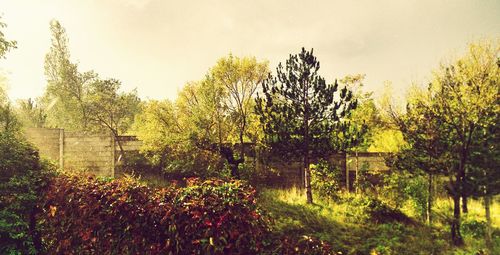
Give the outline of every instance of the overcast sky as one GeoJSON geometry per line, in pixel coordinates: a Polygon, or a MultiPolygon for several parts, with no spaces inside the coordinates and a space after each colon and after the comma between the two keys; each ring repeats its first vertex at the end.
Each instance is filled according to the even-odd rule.
{"type": "Polygon", "coordinates": [[[9,25],[3,31],[8,39],[18,40],[18,48],[8,53],[5,59],[0,59],[0,68],[8,80],[10,99],[42,96],[46,84],[43,68],[44,57],[50,46],[49,21],[56,18],[67,30],[72,60],[79,63],[80,71],[94,70],[104,78],[115,78],[122,81],[125,90],[137,87],[140,97],[154,99],[175,98],[178,90],[188,81],[199,80],[218,59],[230,53],[239,56],[255,56],[259,60],[269,60],[272,70],[281,61],[285,61],[290,53],[298,53],[302,47],[312,48],[321,63],[320,73],[330,82],[347,74],[366,73],[366,90],[380,91],[384,81],[392,81],[396,91],[402,93],[412,82],[425,83],[433,69],[444,59],[461,53],[469,42],[487,37],[497,39],[500,35],[500,0],[466,1],[400,1],[338,1],[204,0],[200,1],[132,0],[0,0],[1,20],[9,25]]]}

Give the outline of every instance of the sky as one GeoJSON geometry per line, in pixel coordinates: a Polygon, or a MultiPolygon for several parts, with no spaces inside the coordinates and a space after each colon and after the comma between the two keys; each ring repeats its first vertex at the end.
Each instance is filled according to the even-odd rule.
{"type": "Polygon", "coordinates": [[[46,84],[43,67],[45,55],[50,47],[49,23],[53,19],[58,20],[67,31],[72,61],[78,63],[80,72],[94,70],[103,78],[121,79],[123,90],[137,89],[142,99],[175,99],[178,92],[187,81],[201,80],[218,59],[231,53],[236,56],[254,56],[260,61],[268,61],[273,72],[278,63],[286,61],[289,55],[300,52],[301,48],[313,49],[321,65],[320,73],[329,83],[348,74],[365,73],[365,90],[380,94],[386,81],[392,82],[394,91],[401,94],[413,83],[425,84],[440,62],[458,55],[465,50],[467,44],[479,39],[500,37],[500,0],[469,1],[455,0],[360,1],[238,0],[167,1],[160,0],[0,0],[1,21],[8,25],[2,29],[7,39],[17,41],[18,47],[0,60],[0,74],[6,77],[10,99],[35,98],[43,94],[46,84]]]}

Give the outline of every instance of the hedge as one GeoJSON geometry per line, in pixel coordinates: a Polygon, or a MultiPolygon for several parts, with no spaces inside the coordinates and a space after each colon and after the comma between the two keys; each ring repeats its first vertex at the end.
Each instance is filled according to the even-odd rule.
{"type": "Polygon", "coordinates": [[[254,198],[255,191],[238,181],[226,182],[214,180],[202,181],[192,180],[186,188],[171,188],[155,190],[133,181],[116,180],[108,182],[91,177],[85,178],[61,176],[53,180],[46,193],[46,200],[39,218],[42,239],[47,247],[47,252],[53,254],[186,254],[231,254],[258,253],[263,252],[264,242],[263,238],[267,230],[266,223],[257,209],[254,198]]]}

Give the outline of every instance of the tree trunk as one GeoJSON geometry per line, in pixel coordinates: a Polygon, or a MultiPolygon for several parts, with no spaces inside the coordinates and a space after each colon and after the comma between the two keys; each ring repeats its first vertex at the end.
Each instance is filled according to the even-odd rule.
{"type": "MultiPolygon", "coordinates": [[[[456,190],[455,189],[453,196],[454,209],[453,212],[453,218],[451,222],[451,234],[453,245],[458,246],[462,246],[464,243],[463,239],[460,232],[460,212],[461,214],[460,207],[460,192],[456,190]]],[[[459,185],[454,185],[457,186],[459,185]]]]}
{"type": "Polygon", "coordinates": [[[484,198],[484,205],[485,211],[486,225],[485,240],[486,246],[488,249],[488,250],[492,251],[493,247],[492,238],[492,224],[490,210],[491,201],[491,197],[490,195],[486,195],[484,198]]]}
{"type": "MultiPolygon", "coordinates": [[[[112,134],[114,137],[114,141],[116,141],[119,147],[120,153],[118,159],[119,160],[114,159],[116,162],[117,163],[123,159],[124,155],[124,150],[121,141],[117,138],[119,137],[118,132],[117,130],[111,130],[112,134]]],[[[115,149],[113,144],[113,150],[115,149]]]]}
{"type": "MultiPolygon", "coordinates": [[[[244,163],[245,161],[245,148],[243,135],[244,125],[240,134],[240,154],[239,159],[240,163],[244,163]]],[[[240,176],[238,171],[237,177],[238,176],[237,178],[240,179],[240,176]]]]}
{"type": "Polygon", "coordinates": [[[240,176],[238,168],[239,164],[239,163],[235,164],[230,164],[231,170],[231,175],[233,178],[240,179],[240,176]]]}
{"type": "Polygon", "coordinates": [[[304,173],[305,185],[307,201],[308,204],[312,204],[313,202],[311,186],[311,180],[310,163],[309,154],[307,151],[304,156],[304,173]]]}
{"type": "Polygon", "coordinates": [[[304,181],[306,192],[307,203],[309,204],[313,204],[312,192],[311,187],[311,176],[310,165],[309,144],[309,128],[308,117],[308,113],[306,112],[304,120],[304,128],[305,126],[304,138],[304,181]]]}
{"type": "Polygon", "coordinates": [[[430,226],[432,225],[432,211],[433,195],[433,191],[432,184],[433,186],[432,177],[433,179],[432,173],[429,172],[428,177],[428,190],[427,209],[427,221],[430,226]]]}
{"type": "Polygon", "coordinates": [[[357,150],[356,149],[355,156],[355,193],[359,193],[359,159],[357,150]]]}
{"type": "Polygon", "coordinates": [[[468,199],[466,195],[463,195],[462,198],[462,213],[466,214],[467,212],[468,214],[468,208],[467,201],[468,199]]]}
{"type": "Polygon", "coordinates": [[[240,179],[240,176],[238,168],[239,164],[243,163],[243,159],[241,158],[240,158],[236,160],[234,157],[234,153],[232,148],[223,146],[219,146],[219,150],[222,156],[225,157],[231,169],[231,175],[233,178],[240,179]]]}

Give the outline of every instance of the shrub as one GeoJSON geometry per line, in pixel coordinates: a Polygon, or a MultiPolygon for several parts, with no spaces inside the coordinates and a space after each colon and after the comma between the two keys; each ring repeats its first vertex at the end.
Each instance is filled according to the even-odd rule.
{"type": "Polygon", "coordinates": [[[363,215],[350,215],[352,216],[356,216],[363,220],[367,220],[379,224],[395,222],[399,222],[409,224],[414,224],[413,220],[407,216],[402,212],[398,209],[393,208],[376,198],[369,196],[349,196],[344,198],[351,208],[356,208],[356,210],[365,214],[367,218],[364,218],[363,215]]]}
{"type": "Polygon", "coordinates": [[[0,132],[0,182],[7,183],[12,176],[21,176],[26,174],[30,171],[38,171],[42,168],[40,162],[39,153],[29,143],[18,137],[10,133],[4,132],[0,132]]]}
{"type": "Polygon", "coordinates": [[[41,163],[37,151],[28,143],[12,134],[0,133],[0,254],[34,254],[41,250],[41,244],[37,235],[36,222],[34,218],[40,198],[39,194],[49,178],[51,166],[47,163],[41,163]]]}
{"type": "Polygon", "coordinates": [[[275,168],[262,164],[257,168],[257,163],[251,162],[247,159],[247,161],[240,165],[239,169],[240,173],[241,179],[246,181],[254,187],[260,188],[267,187],[278,186],[281,184],[285,183],[285,177],[280,174],[280,171],[275,168]]]}
{"type": "Polygon", "coordinates": [[[311,187],[322,195],[333,199],[338,198],[338,193],[341,189],[340,180],[342,178],[340,170],[336,167],[323,160],[319,160],[318,164],[312,166],[311,173],[311,187]]]}
{"type": "Polygon", "coordinates": [[[309,236],[302,236],[297,239],[288,238],[286,237],[281,240],[281,244],[274,254],[283,254],[281,255],[298,254],[319,255],[342,254],[334,252],[329,244],[325,242],[309,236]]]}
{"type": "Polygon", "coordinates": [[[486,232],[486,222],[473,219],[471,220],[464,220],[461,225],[461,229],[464,234],[466,234],[470,235],[475,238],[479,239],[484,237],[486,232]]]}
{"type": "Polygon", "coordinates": [[[384,184],[380,190],[383,195],[392,205],[398,209],[402,207],[404,203],[410,201],[414,210],[415,210],[422,219],[426,219],[427,209],[428,187],[427,179],[424,176],[407,173],[399,171],[392,171],[384,177],[384,184]]]}
{"type": "Polygon", "coordinates": [[[228,254],[257,253],[263,250],[264,246],[263,240],[267,231],[266,224],[255,204],[254,198],[255,190],[237,181],[226,183],[216,180],[200,181],[195,179],[188,182],[188,187],[180,189],[173,188],[154,190],[130,180],[115,180],[107,182],[91,177],[84,178],[61,176],[53,180],[46,193],[46,201],[39,217],[42,227],[42,234],[48,253],[107,254],[167,254],[171,252],[175,254],[228,254]]]}

